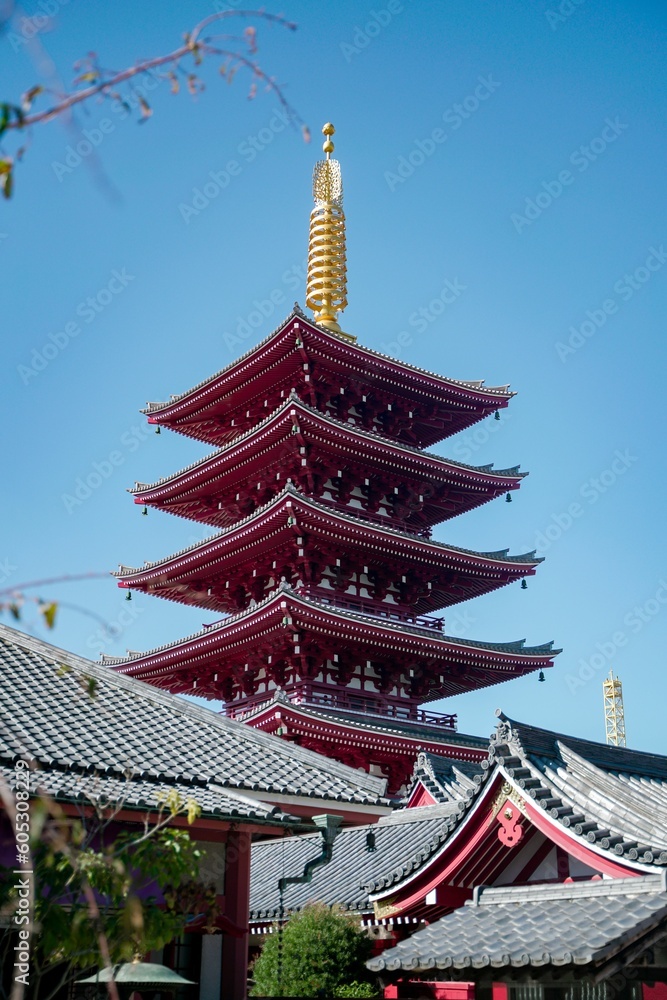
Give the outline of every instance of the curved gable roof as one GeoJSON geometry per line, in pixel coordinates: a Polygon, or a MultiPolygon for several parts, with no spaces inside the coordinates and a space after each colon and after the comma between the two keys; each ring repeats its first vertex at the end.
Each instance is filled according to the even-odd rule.
{"type": "MultiPolygon", "coordinates": [[[[509,779],[517,792],[534,809],[542,809],[551,827],[559,827],[578,845],[615,864],[626,864],[629,870],[647,871],[647,866],[667,867],[667,757],[605,745],[517,722],[498,711],[499,722],[490,742],[488,759],[480,763],[477,778],[461,790],[460,811],[442,820],[442,834],[439,844],[433,850],[408,853],[399,865],[388,867],[367,885],[370,895],[383,895],[390,890],[394,891],[430,865],[435,854],[441,853],[457,836],[469,813],[475,809],[489,784],[494,778],[509,779]]],[[[455,763],[434,763],[430,755],[420,755],[415,770],[415,779],[423,775],[441,795],[457,794],[462,781],[454,775],[455,763]]]]}

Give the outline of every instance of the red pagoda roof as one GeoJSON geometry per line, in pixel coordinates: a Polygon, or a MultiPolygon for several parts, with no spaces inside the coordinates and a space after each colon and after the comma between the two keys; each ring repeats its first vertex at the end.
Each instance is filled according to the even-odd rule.
{"type": "MultiPolygon", "coordinates": [[[[410,594],[403,595],[405,603],[417,614],[425,614],[501,587],[534,573],[541,560],[533,552],[510,557],[506,551],[482,553],[425,539],[382,525],[369,523],[307,497],[289,484],[280,494],[246,518],[211,537],[163,559],[137,568],[122,566],[116,574],[120,586],[219,612],[235,611],[247,605],[252,595],[263,598],[266,588],[277,583],[282,572],[301,578],[301,584],[321,585],[323,570],[346,558],[365,570],[382,568],[383,574],[400,588],[409,580],[410,594]]],[[[378,602],[376,612],[395,617],[401,610],[396,603],[378,602]]],[[[329,591],[332,599],[343,606],[355,598],[329,591]]],[[[360,610],[371,601],[357,601],[360,610]]]]}
{"type": "Polygon", "coordinates": [[[289,699],[283,692],[275,692],[272,698],[235,717],[253,727],[274,733],[278,727],[287,725],[290,732],[321,736],[324,722],[330,729],[336,728],[341,741],[352,742],[359,746],[389,750],[399,749],[411,754],[413,763],[419,753],[425,751],[439,757],[480,762],[488,757],[488,739],[456,732],[456,716],[420,710],[410,714],[407,709],[401,716],[397,712],[389,716],[358,709],[342,709],[338,706],[330,707],[323,703],[307,703],[289,699]]]}
{"type": "Polygon", "coordinates": [[[353,647],[356,656],[394,661],[405,674],[423,674],[422,701],[434,700],[491,685],[553,665],[553,658],[561,650],[554,650],[552,642],[528,648],[523,640],[505,643],[486,643],[447,636],[431,628],[402,623],[352,612],[305,597],[282,585],[275,592],[257,605],[190,636],[147,652],[123,658],[104,657],[103,662],[124,673],[176,692],[188,692],[211,698],[220,698],[220,678],[233,677],[242,685],[244,672],[252,667],[242,661],[252,658],[252,649],[259,661],[266,663],[266,650],[271,650],[272,659],[299,659],[306,648],[321,661],[340,649],[353,647]]]}
{"type": "MultiPolygon", "coordinates": [[[[351,766],[368,769],[369,763],[374,764],[388,779],[387,794],[395,795],[408,784],[415,760],[422,751],[427,750],[439,760],[455,760],[459,766],[470,767],[486,759],[488,752],[488,741],[457,733],[455,729],[456,717],[399,706],[391,717],[375,714],[367,699],[354,710],[342,710],[336,705],[310,703],[296,698],[288,699],[283,692],[277,692],[270,700],[234,717],[257,729],[274,734],[326,756],[341,760],[351,766]]],[[[350,693],[350,702],[355,704],[359,698],[350,693]]]]}
{"type": "MultiPolygon", "coordinates": [[[[495,471],[491,465],[476,467],[427,453],[332,418],[291,396],[259,425],[247,431],[226,446],[174,474],[151,484],[137,483],[132,490],[136,503],[155,506],[179,515],[222,527],[245,516],[280,492],[289,478],[310,494],[321,495],[329,478],[342,481],[348,500],[354,486],[368,479],[368,490],[379,496],[390,495],[395,519],[419,530],[474,508],[510,490],[517,489],[524,475],[517,467],[495,471]]],[[[367,511],[354,507],[354,513],[363,519],[367,511]]]]}
{"type": "Polygon", "coordinates": [[[257,423],[267,411],[271,410],[293,389],[314,406],[341,405],[346,409],[357,404],[365,411],[366,426],[374,426],[391,436],[423,448],[470,426],[496,410],[505,407],[513,394],[507,386],[485,387],[482,380],[464,381],[446,378],[346,340],[310,321],[295,304],[294,310],[275,331],[239,359],[191,389],[164,402],[149,403],[143,411],[151,422],[218,446],[257,423]]]}

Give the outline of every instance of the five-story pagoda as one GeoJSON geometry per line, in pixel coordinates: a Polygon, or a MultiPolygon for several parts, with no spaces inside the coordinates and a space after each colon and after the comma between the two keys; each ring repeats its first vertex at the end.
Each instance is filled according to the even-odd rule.
{"type": "Polygon", "coordinates": [[[152,485],[135,484],[134,501],[221,529],[205,541],[142,568],[119,567],[118,586],[199,607],[225,616],[195,635],[142,654],[104,660],[119,670],[176,693],[189,693],[224,702],[226,713],[349,764],[387,774],[391,792],[405,783],[419,749],[468,760],[484,757],[486,742],[456,733],[455,716],[426,712],[419,705],[550,667],[556,652],[551,646],[475,642],[449,636],[439,611],[533,574],[539,561],[534,553],[474,552],[431,540],[432,526],[519,488],[523,474],[516,468],[471,467],[423,450],[505,407],[513,394],[503,387],[443,378],[363,347],[337,324],[346,303],[345,223],[340,164],[331,158],[333,126],[325,125],[325,154],[314,170],[306,301],[314,321],[298,308],[263,342],[220,372],[169,402],[147,405],[148,422],[215,446],[210,456],[152,485]]]}

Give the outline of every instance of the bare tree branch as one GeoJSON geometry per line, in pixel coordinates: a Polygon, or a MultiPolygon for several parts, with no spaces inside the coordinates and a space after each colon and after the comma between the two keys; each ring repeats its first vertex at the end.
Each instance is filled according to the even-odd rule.
{"type": "MultiPolygon", "coordinates": [[[[207,16],[184,35],[184,43],[167,54],[140,60],[120,71],[103,69],[93,52],[78,65],[84,68],[74,82],[89,85],[68,91],[54,81],[51,73],[47,85],[35,85],[23,94],[20,103],[0,102],[0,135],[22,134],[31,126],[44,124],[58,118],[66,119],[70,128],[72,110],[95,98],[110,100],[127,105],[117,88],[127,85],[132,93],[133,80],[145,74],[171,80],[173,94],[180,90],[176,73],[184,72],[181,61],[191,57],[196,68],[201,64],[205,56],[222,56],[228,61],[219,68],[230,83],[239,68],[250,72],[251,82],[248,98],[254,98],[259,84],[275,96],[293,124],[300,125],[305,141],[309,141],[309,131],[287,99],[282,86],[262,68],[256,58],[256,29],[249,24],[240,36],[226,33],[208,36],[203,34],[210,25],[231,18],[249,19],[253,17],[294,31],[297,26],[282,15],[276,15],[260,10],[218,11],[207,16]],[[42,110],[32,110],[34,105],[45,94],[55,99],[55,103],[42,110]],[[230,42],[238,45],[229,47],[230,42]]],[[[23,155],[25,146],[14,156],[0,154],[0,189],[7,199],[12,194],[14,161],[23,155]]],[[[204,87],[195,71],[187,72],[187,88],[194,97],[204,87]]],[[[144,97],[138,97],[142,121],[150,117],[152,111],[144,97]]]]}

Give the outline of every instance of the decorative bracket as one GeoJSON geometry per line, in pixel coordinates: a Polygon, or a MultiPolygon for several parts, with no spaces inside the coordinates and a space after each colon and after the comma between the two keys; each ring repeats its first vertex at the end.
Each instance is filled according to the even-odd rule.
{"type": "Polygon", "coordinates": [[[524,831],[521,821],[523,817],[518,808],[507,799],[505,804],[497,815],[497,819],[499,824],[498,835],[499,840],[507,847],[514,847],[523,840],[524,831]]]}
{"type": "Polygon", "coordinates": [[[504,782],[492,806],[492,816],[496,818],[499,824],[498,835],[499,840],[507,847],[514,847],[522,841],[525,832],[522,823],[524,812],[525,802],[510,783],[504,782]]]}

